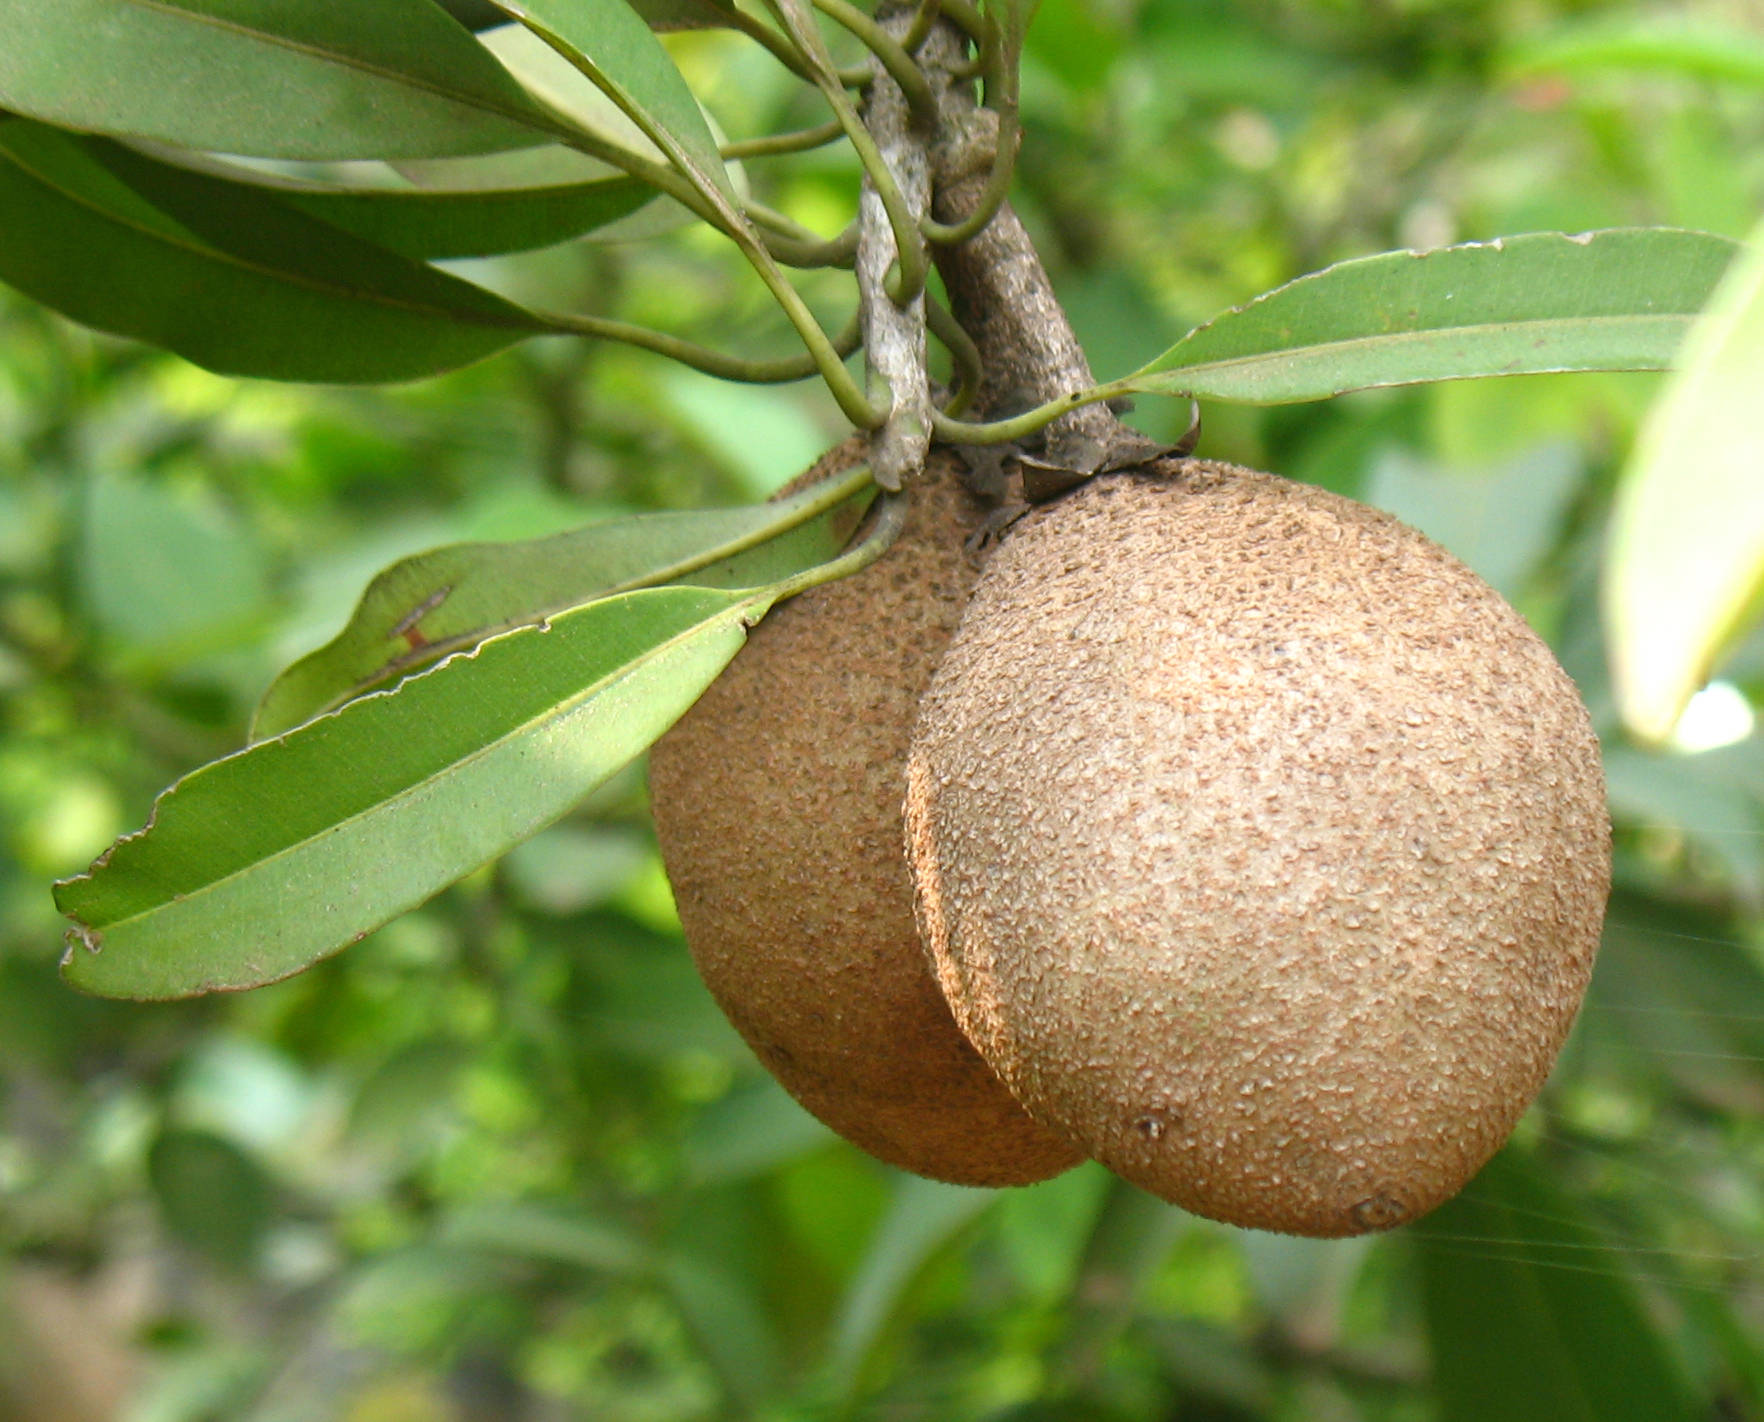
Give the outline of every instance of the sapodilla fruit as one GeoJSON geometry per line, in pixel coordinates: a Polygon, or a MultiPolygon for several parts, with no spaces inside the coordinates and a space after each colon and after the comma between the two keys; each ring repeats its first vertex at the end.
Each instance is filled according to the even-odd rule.
{"type": "MultiPolygon", "coordinates": [[[[858,575],[802,593],[770,613],[718,681],[650,752],[651,792],[660,845],[691,953],[711,993],[763,1063],[801,1104],[846,1138],[890,1164],[944,1181],[1003,1186],[1045,1179],[1079,1162],[1082,1153],[1029,1117],[961,1034],[934,980],[914,922],[912,890],[902,850],[904,764],[914,710],[978,576],[962,546],[985,512],[959,484],[953,455],[935,450],[923,484],[914,490],[903,533],[883,557],[858,575]]],[[[862,457],[861,444],[838,449],[799,484],[862,457]]]]}
{"type": "Polygon", "coordinates": [[[1453,1195],[1501,1144],[1548,1074],[1588,982],[1609,885],[1609,828],[1597,744],[1574,686],[1519,616],[1461,563],[1397,520],[1326,492],[1225,465],[1189,462],[1097,480],[1023,521],[991,560],[921,707],[909,757],[907,829],[922,930],[962,1029],[1032,1113],[1134,1183],[1199,1214],[1240,1225],[1322,1237],[1355,1234],[1407,1222],[1453,1195]]]}

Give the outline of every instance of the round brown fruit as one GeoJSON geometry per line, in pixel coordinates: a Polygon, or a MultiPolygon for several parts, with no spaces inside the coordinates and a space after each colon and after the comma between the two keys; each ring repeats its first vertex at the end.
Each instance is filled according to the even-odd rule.
{"type": "Polygon", "coordinates": [[[1026,520],[993,557],[923,703],[909,758],[908,843],[924,936],[959,1024],[1032,1113],[1134,1183],[1200,1214],[1251,1227],[1322,1236],[1350,1235],[1409,1221],[1454,1194],[1502,1143],[1547,1076],[1588,981],[1609,885],[1609,829],[1596,737],[1573,685],[1523,619],[1457,560],[1392,518],[1326,492],[1230,466],[1194,462],[1098,480],[1026,520]]]}
{"type": "MultiPolygon", "coordinates": [[[[960,1033],[934,981],[914,922],[912,890],[901,848],[905,757],[914,710],[978,576],[962,546],[984,512],[958,484],[953,456],[935,452],[925,482],[914,490],[905,530],[886,556],[856,576],[806,592],[779,607],[759,626],[729,668],[651,752],[650,777],[658,835],[689,946],[709,990],[760,1059],[795,1098],[834,1130],[887,1163],[938,1179],[970,1185],[1006,1185],[1045,1179],[1080,1161],[1081,1152],[1030,1118],[960,1033]]],[[[819,477],[847,448],[797,482],[819,477]]]]}

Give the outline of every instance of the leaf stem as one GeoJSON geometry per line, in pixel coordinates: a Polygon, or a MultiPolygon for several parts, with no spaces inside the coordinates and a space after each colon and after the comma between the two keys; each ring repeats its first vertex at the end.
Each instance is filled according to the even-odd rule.
{"type": "Polygon", "coordinates": [[[833,238],[823,239],[781,213],[751,200],[744,204],[745,213],[761,231],[761,237],[774,257],[788,265],[800,268],[851,267],[854,261],[859,230],[855,221],[833,238]]]}
{"type": "Polygon", "coordinates": [[[928,37],[931,29],[938,19],[941,11],[941,0],[919,0],[915,12],[907,30],[900,40],[901,48],[910,55],[915,53],[928,37]]]}
{"type": "Polygon", "coordinates": [[[728,21],[731,26],[766,49],[786,68],[804,82],[814,83],[813,75],[797,47],[789,40],[733,4],[728,7],[728,21]]]}
{"type": "MultiPolygon", "coordinates": [[[[898,275],[889,288],[889,296],[897,305],[906,306],[922,292],[930,264],[918,224],[906,203],[882,154],[838,81],[823,41],[800,0],[765,0],[809,57],[817,77],[816,81],[876,189],[894,235],[899,265],[898,275]]],[[[909,58],[908,64],[923,83],[924,75],[909,58]]]]}
{"type": "Polygon", "coordinates": [[[882,556],[898,537],[904,526],[910,496],[904,493],[882,493],[875,507],[871,526],[860,540],[835,559],[796,575],[778,585],[778,600],[798,594],[811,588],[849,576],[863,570],[882,556]]]}
{"type": "MultiPolygon", "coordinates": [[[[756,384],[783,383],[807,378],[819,373],[819,363],[811,353],[772,359],[749,359],[724,353],[668,334],[625,322],[590,315],[538,312],[539,316],[559,332],[615,341],[658,354],[717,378],[756,384]]],[[[856,350],[860,343],[859,325],[855,317],[830,342],[831,348],[841,360],[856,350]]]]}
{"type": "Polygon", "coordinates": [[[860,463],[820,481],[799,492],[797,498],[812,492],[813,496],[793,509],[785,519],[643,576],[609,588],[604,597],[678,580],[701,569],[734,557],[801,526],[862,492],[872,481],[869,465],[860,463]]]}
{"type": "Polygon", "coordinates": [[[985,17],[972,0],[941,0],[939,7],[940,17],[951,21],[977,46],[983,43],[988,27],[985,17]]]}
{"type": "Polygon", "coordinates": [[[942,410],[941,415],[952,420],[957,418],[970,406],[980,390],[983,380],[983,368],[978,347],[949,311],[928,292],[926,305],[927,323],[931,332],[951,354],[958,382],[956,390],[942,410]]]}
{"type": "MultiPolygon", "coordinates": [[[[798,291],[790,283],[735,202],[664,125],[599,72],[597,65],[510,0],[498,0],[499,6],[518,19],[603,91],[666,157],[693,196],[688,198],[675,183],[656,182],[656,176],[645,176],[726,234],[735,244],[774,297],[797,332],[843,415],[856,427],[867,430],[877,428],[887,416],[872,405],[798,291]]],[[[656,166],[629,154],[621,165],[635,176],[639,173],[628,165],[635,160],[651,170],[656,166]]]]}
{"type": "Polygon", "coordinates": [[[993,422],[970,423],[951,418],[942,412],[933,411],[933,431],[938,439],[947,443],[981,445],[1008,443],[1036,433],[1060,417],[1074,410],[1131,393],[1138,388],[1130,377],[1064,395],[1013,417],[993,422]]]}
{"type": "Polygon", "coordinates": [[[810,151],[837,140],[845,131],[836,118],[814,127],[792,132],[729,142],[720,147],[720,155],[726,160],[737,160],[810,151]]]}
{"type": "Polygon", "coordinates": [[[870,15],[845,0],[810,0],[814,7],[859,39],[900,87],[916,121],[925,125],[935,121],[936,103],[929,81],[905,47],[891,35],[870,15]]]}

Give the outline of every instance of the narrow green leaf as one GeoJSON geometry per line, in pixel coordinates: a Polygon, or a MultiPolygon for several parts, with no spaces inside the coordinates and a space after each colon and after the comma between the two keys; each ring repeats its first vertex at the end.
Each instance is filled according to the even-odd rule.
{"type": "Polygon", "coordinates": [[[56,886],[58,906],[74,921],[62,972],[73,985],[100,995],[156,999],[253,986],[288,976],[360,938],[556,819],[671,725],[730,659],[777,592],[658,587],[614,597],[493,639],[402,684],[195,772],[161,796],[146,829],[119,841],[85,875],[56,886]]]}
{"type": "Polygon", "coordinates": [[[536,34],[591,78],[674,162],[735,202],[736,193],[718,150],[718,145],[689,87],[653,32],[625,0],[496,0],[497,6],[536,34]]]}
{"type": "Polygon", "coordinates": [[[747,1278],[692,1255],[676,1252],[661,1258],[658,1276],[703,1355],[718,1376],[726,1392],[741,1400],[745,1412],[756,1416],[777,1386],[780,1346],[765,1308],[747,1278]]]}
{"type": "Polygon", "coordinates": [[[1738,83],[1753,88],[1764,88],[1764,39],[1754,30],[1702,20],[1624,15],[1564,26],[1524,37],[1503,54],[1503,67],[1514,75],[1632,70],[1738,83]]]}
{"type": "Polygon", "coordinates": [[[57,0],[0,0],[0,107],[71,128],[161,141],[241,155],[318,160],[439,156],[500,150],[555,138],[558,126],[457,23],[429,0],[304,0],[57,0]]]}
{"type": "Polygon", "coordinates": [[[469,192],[295,190],[283,195],[290,205],[392,251],[420,260],[468,258],[532,250],[566,241],[625,218],[656,198],[655,191],[634,179],[620,178],[560,187],[469,192]]]}
{"type": "Polygon", "coordinates": [[[481,288],[370,244],[297,210],[275,194],[165,164],[107,140],[79,137],[24,120],[0,121],[0,278],[55,310],[100,329],[158,344],[220,373],[300,381],[359,382],[412,379],[467,364],[550,328],[541,320],[481,288]]]}
{"type": "MultiPolygon", "coordinates": [[[[343,186],[302,180],[170,148],[153,154],[174,166],[198,172],[211,179],[267,191],[278,201],[385,249],[418,260],[455,259],[530,250],[559,243],[627,217],[657,196],[655,190],[636,180],[620,176],[593,180],[465,188],[343,186]]],[[[517,156],[530,158],[551,150],[528,150],[517,156]]]]}
{"type": "Polygon", "coordinates": [[[828,1371],[848,1398],[855,1397],[863,1385],[870,1361],[902,1307],[911,1286],[939,1254],[995,1200],[997,1191],[956,1186],[901,1174],[890,1211],[880,1225],[835,1321],[828,1371]]]}
{"type": "Polygon", "coordinates": [[[1563,371],[1664,369],[1738,248],[1732,241],[1708,234],[1661,228],[1616,230],[1578,235],[1534,233],[1424,252],[1394,252],[1348,261],[1295,280],[1191,332],[1163,355],[1118,384],[1132,390],[1269,404],[1322,399],[1356,389],[1431,381],[1563,371]]]}
{"type": "Polygon", "coordinates": [[[457,544],[417,555],[382,571],[370,584],[349,623],[334,640],[288,668],[269,688],[254,720],[253,738],[278,734],[371,688],[511,628],[614,593],[669,580],[721,588],[763,586],[829,560],[846,544],[867,506],[872,484],[832,504],[825,482],[772,504],[743,508],[643,515],[600,523],[548,538],[522,542],[457,544]]]}
{"type": "Polygon", "coordinates": [[[1616,694],[1624,721],[1643,740],[1663,741],[1720,653],[1752,622],[1764,580],[1764,435],[1757,408],[1764,375],[1764,231],[1760,225],[1744,257],[1735,263],[1685,348],[1683,365],[1650,414],[1619,487],[1611,524],[1604,602],[1616,694]]]}
{"type": "Polygon", "coordinates": [[[1071,1319],[1061,1346],[1067,1370],[1075,1376],[1093,1376],[1102,1369],[1104,1358],[1133,1320],[1146,1280],[1163,1264],[1180,1232],[1192,1221],[1190,1216],[1112,1175],[1077,1267],[1071,1319]]]}
{"type": "Polygon", "coordinates": [[[1691,1400],[1685,1378],[1644,1308],[1622,1257],[1579,1218],[1573,1201],[1554,1190],[1535,1168],[1509,1150],[1491,1162],[1461,1195],[1406,1232],[1418,1242],[1425,1309],[1442,1422],[1607,1422],[1614,1418],[1647,1418],[1651,1422],[1682,1422],[1708,1415],[1691,1400]]]}

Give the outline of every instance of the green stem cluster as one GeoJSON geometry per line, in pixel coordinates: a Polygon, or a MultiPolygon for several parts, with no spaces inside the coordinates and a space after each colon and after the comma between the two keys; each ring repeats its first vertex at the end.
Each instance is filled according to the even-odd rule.
{"type": "MultiPolygon", "coordinates": [[[[964,244],[995,219],[1009,192],[1020,138],[1017,65],[1022,35],[1021,5],[1009,1],[982,12],[972,0],[920,0],[900,39],[848,0],[764,0],[775,26],[731,7],[731,23],[822,94],[833,118],[802,131],[724,144],[719,156],[732,161],[803,152],[843,137],[850,142],[882,205],[899,255],[886,281],[888,298],[904,307],[925,292],[932,245],[964,244]],[[998,115],[997,144],[980,202],[963,221],[946,224],[911,212],[848,91],[869,82],[869,70],[837,67],[814,21],[815,10],[860,40],[904,96],[914,123],[930,132],[939,117],[933,85],[914,57],[940,19],[951,22],[979,51],[972,69],[984,78],[987,103],[998,115]]],[[[556,327],[649,350],[721,378],[761,383],[820,375],[848,420],[862,430],[876,430],[889,416],[869,399],[844,363],[860,342],[855,320],[836,336],[829,337],[781,268],[852,267],[858,243],[856,223],[825,239],[755,200],[735,199],[658,124],[608,90],[669,161],[660,163],[572,127],[561,141],[648,184],[730,238],[767,287],[806,348],[803,356],[752,361],[635,325],[592,316],[552,316],[556,327]]],[[[931,412],[936,437],[960,443],[991,444],[1022,438],[1073,409],[1120,393],[1109,386],[1075,392],[1007,420],[974,424],[960,419],[980,388],[982,374],[977,346],[949,312],[933,299],[926,304],[930,333],[952,353],[957,384],[944,409],[931,412]]],[[[592,81],[600,81],[587,65],[578,65],[592,81]]]]}

